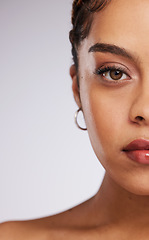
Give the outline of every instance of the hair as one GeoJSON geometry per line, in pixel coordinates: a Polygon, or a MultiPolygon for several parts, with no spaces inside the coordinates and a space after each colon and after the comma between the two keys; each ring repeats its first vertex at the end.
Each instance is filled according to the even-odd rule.
{"type": "Polygon", "coordinates": [[[77,72],[78,70],[78,48],[82,40],[83,41],[88,35],[92,24],[93,18],[93,13],[97,12],[103,9],[107,4],[110,0],[75,0],[73,1],[72,10],[72,20],[71,18],[72,25],[72,29],[69,34],[69,38],[72,46],[72,54],[74,63],[76,67],[77,72]]]}

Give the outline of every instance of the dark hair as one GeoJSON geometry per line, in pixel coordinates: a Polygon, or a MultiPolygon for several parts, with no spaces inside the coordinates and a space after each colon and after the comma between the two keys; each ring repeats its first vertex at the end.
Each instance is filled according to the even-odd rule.
{"type": "Polygon", "coordinates": [[[93,18],[93,13],[99,11],[105,7],[106,5],[110,0],[75,0],[73,1],[72,12],[72,29],[69,34],[70,41],[72,45],[72,52],[73,60],[77,70],[78,70],[78,59],[77,50],[81,41],[87,37],[89,33],[93,18]]]}

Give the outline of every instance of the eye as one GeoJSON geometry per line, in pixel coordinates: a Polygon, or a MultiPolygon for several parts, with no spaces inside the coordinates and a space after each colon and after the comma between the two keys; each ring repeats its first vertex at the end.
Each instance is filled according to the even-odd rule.
{"type": "Polygon", "coordinates": [[[102,74],[104,78],[108,79],[109,80],[116,80],[114,81],[119,80],[123,80],[128,78],[128,76],[123,72],[120,70],[115,70],[117,69],[113,70],[110,70],[106,72],[105,72],[102,74]]]}
{"type": "Polygon", "coordinates": [[[131,77],[127,74],[126,70],[120,67],[112,66],[105,66],[107,67],[102,67],[96,70],[95,73],[97,75],[101,75],[102,79],[106,81],[114,81],[112,82],[116,81],[114,82],[118,81],[129,80],[130,78],[131,77]]]}

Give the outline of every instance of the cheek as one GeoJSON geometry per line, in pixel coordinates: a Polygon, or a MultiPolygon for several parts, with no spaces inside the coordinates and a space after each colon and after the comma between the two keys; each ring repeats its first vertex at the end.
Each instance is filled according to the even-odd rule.
{"type": "Polygon", "coordinates": [[[86,95],[84,99],[82,99],[84,113],[90,139],[94,150],[97,156],[102,163],[102,160],[107,161],[107,159],[111,154],[113,155],[121,149],[123,132],[128,122],[128,100],[127,96],[122,97],[122,92],[108,90],[108,88],[100,87],[95,84],[91,86],[88,90],[86,95]]]}

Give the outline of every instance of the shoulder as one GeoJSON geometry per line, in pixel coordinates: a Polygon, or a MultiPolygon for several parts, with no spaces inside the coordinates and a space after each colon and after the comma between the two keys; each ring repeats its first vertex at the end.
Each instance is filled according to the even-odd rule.
{"type": "Polygon", "coordinates": [[[46,226],[44,229],[44,227],[41,223],[41,227],[37,220],[33,220],[31,221],[21,221],[5,222],[0,224],[0,239],[3,240],[32,240],[36,239],[36,240],[40,239],[45,240],[50,239],[46,237],[49,235],[49,231],[46,231],[46,226]]]}
{"type": "Polygon", "coordinates": [[[77,229],[85,229],[89,228],[95,224],[92,221],[93,217],[89,214],[90,210],[89,203],[91,201],[86,202],[66,211],[62,213],[47,217],[33,220],[25,221],[3,222],[5,223],[0,224],[0,240],[34,240],[40,240],[61,239],[65,239],[65,237],[63,236],[65,236],[69,237],[66,239],[72,239],[72,235],[75,236],[76,234],[77,229]]]}
{"type": "Polygon", "coordinates": [[[13,239],[14,239],[14,236],[17,235],[17,224],[14,222],[3,222],[5,223],[1,223],[0,226],[0,239],[4,240],[13,239]]]}
{"type": "Polygon", "coordinates": [[[61,220],[59,220],[59,216],[54,216],[52,217],[38,219],[30,221],[25,221],[9,222],[5,222],[0,224],[0,240],[49,240],[53,240],[53,239],[57,240],[62,239],[62,240],[67,239],[65,238],[71,239],[73,230],[68,226],[62,226],[61,220]]]}

